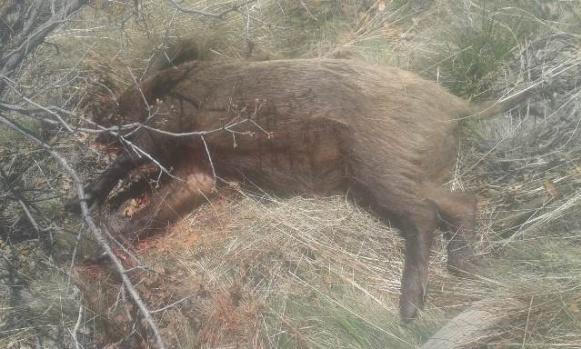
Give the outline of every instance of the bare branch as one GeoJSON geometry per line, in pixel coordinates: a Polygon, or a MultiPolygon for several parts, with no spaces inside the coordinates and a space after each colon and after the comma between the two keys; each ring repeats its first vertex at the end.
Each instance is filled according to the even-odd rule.
{"type": "Polygon", "coordinates": [[[76,349],[80,349],[81,347],[79,343],[77,338],[77,334],[79,330],[83,316],[83,305],[80,305],[79,309],[78,314],[77,320],[74,327],[72,331],[70,329],[69,331],[73,340],[76,349]]]}

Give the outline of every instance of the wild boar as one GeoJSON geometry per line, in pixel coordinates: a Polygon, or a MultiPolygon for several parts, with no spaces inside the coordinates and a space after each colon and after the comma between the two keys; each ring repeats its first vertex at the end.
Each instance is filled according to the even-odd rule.
{"type": "Polygon", "coordinates": [[[154,159],[165,168],[176,168],[176,179],[155,194],[154,201],[160,202],[141,211],[119,230],[132,238],[139,238],[179,217],[176,212],[184,212],[208,198],[223,181],[235,180],[282,193],[327,195],[339,192],[347,192],[379,216],[396,224],[405,235],[406,247],[399,312],[405,321],[415,318],[426,297],[430,252],[436,228],[445,228],[449,234],[448,261],[450,269],[469,271],[476,265],[474,253],[469,244],[475,228],[476,198],[468,193],[454,193],[441,187],[455,163],[458,152],[458,120],[471,114],[473,110],[467,102],[447,92],[436,84],[397,68],[374,67],[353,61],[321,59],[254,62],[191,62],[159,72],[122,94],[118,99],[99,107],[93,120],[104,126],[131,123],[139,125],[125,133],[126,149],[102,175],[87,187],[85,201],[101,203],[117,183],[132,170],[154,159]]]}

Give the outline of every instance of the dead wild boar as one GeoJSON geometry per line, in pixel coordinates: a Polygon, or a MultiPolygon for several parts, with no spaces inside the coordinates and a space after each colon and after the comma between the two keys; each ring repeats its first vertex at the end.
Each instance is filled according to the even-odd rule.
{"type": "Polygon", "coordinates": [[[474,254],[469,244],[475,228],[476,200],[471,194],[451,192],[441,187],[456,161],[458,142],[458,120],[472,113],[467,102],[452,95],[436,85],[409,72],[394,68],[381,68],[344,60],[308,59],[258,62],[213,62],[195,61],[159,72],[123,94],[94,115],[94,121],[104,126],[139,122],[137,127],[125,133],[131,144],[97,180],[87,186],[85,200],[89,203],[102,203],[114,186],[132,170],[154,159],[166,168],[176,168],[176,178],[154,195],[153,201],[158,203],[139,212],[119,232],[133,238],[143,237],[151,229],[163,227],[177,218],[176,212],[184,212],[211,196],[216,186],[228,180],[251,183],[265,189],[283,193],[327,195],[338,192],[348,192],[365,207],[371,207],[374,213],[398,226],[405,236],[406,248],[400,300],[400,315],[405,321],[415,318],[426,297],[430,252],[436,228],[445,228],[450,239],[448,250],[450,269],[469,271],[475,264],[474,254]]]}

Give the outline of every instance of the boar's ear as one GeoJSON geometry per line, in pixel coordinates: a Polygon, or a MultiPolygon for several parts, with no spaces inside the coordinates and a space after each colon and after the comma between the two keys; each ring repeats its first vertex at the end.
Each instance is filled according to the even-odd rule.
{"type": "Polygon", "coordinates": [[[183,69],[172,69],[162,73],[153,76],[139,83],[132,86],[119,97],[118,101],[111,105],[112,114],[116,124],[124,124],[143,121],[147,118],[148,105],[153,105],[157,99],[162,99],[167,94],[181,81],[187,78],[192,68],[188,66],[183,69]]]}
{"type": "Polygon", "coordinates": [[[169,42],[168,45],[158,50],[154,53],[146,72],[144,76],[148,77],[160,71],[170,68],[175,67],[188,62],[210,60],[209,53],[213,51],[209,48],[213,46],[210,40],[197,40],[193,38],[180,38],[169,42]]]}

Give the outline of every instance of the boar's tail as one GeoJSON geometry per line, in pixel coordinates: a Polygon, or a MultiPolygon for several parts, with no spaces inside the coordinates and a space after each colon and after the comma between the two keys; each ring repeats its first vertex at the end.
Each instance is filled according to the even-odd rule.
{"type": "Polygon", "coordinates": [[[496,101],[487,101],[474,104],[471,109],[471,113],[468,117],[475,117],[479,119],[487,119],[508,111],[518,106],[532,96],[534,92],[539,90],[542,85],[542,82],[538,82],[509,96],[496,101]]]}

